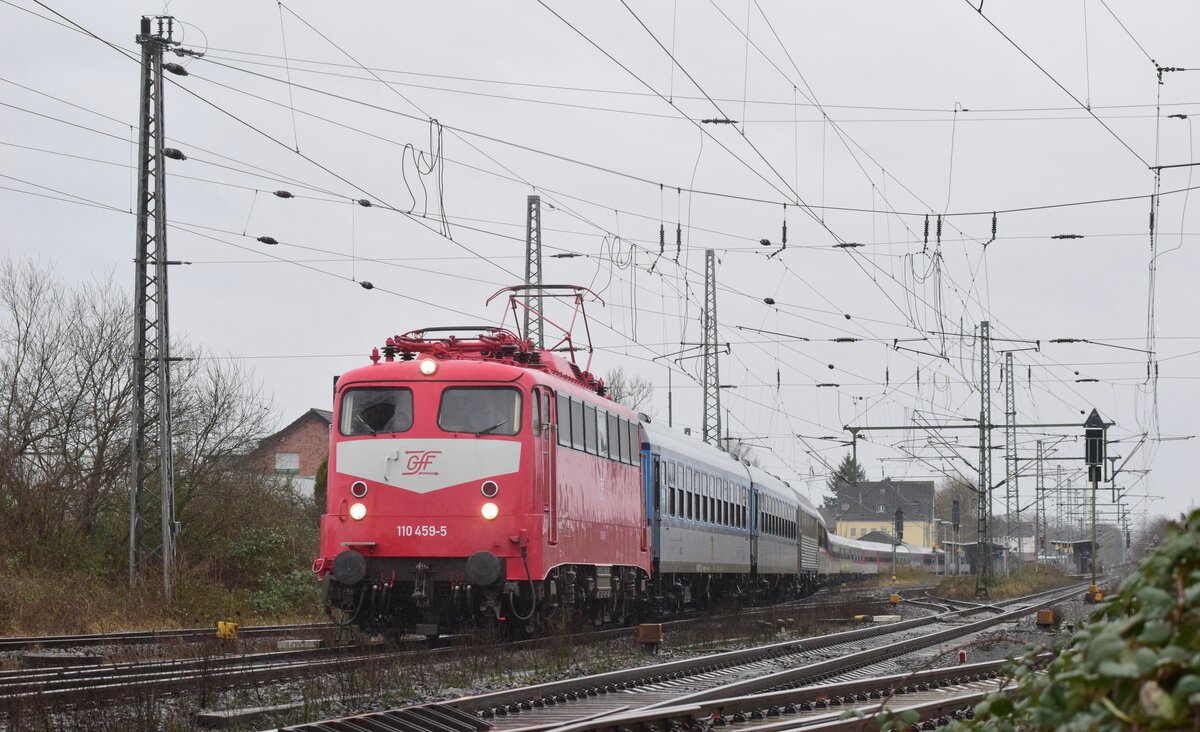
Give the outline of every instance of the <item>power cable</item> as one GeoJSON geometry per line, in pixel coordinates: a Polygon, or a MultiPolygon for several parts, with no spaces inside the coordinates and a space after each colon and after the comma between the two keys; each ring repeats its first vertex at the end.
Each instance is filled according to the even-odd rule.
{"type": "MultiPolygon", "coordinates": [[[[1082,102],[1009,36],[978,9],[976,14],[980,17],[1052,82],[1082,108],[1086,110],[1104,129],[1147,168],[1151,167],[1149,162],[1138,153],[1107,124],[1086,105],[1082,102]]],[[[975,10],[970,0],[964,0],[968,7],[975,10]]]]}

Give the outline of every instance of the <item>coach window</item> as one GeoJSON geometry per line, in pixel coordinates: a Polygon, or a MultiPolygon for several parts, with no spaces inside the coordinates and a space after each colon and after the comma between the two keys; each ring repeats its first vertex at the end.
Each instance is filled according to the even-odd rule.
{"type": "Polygon", "coordinates": [[[584,404],[580,401],[572,399],[570,407],[571,411],[572,432],[571,430],[573,448],[581,451],[585,450],[585,434],[584,411],[584,404]]]}
{"type": "Polygon", "coordinates": [[[596,410],[595,417],[597,449],[597,454],[604,458],[609,458],[609,438],[607,422],[608,416],[603,410],[596,410]]]}
{"type": "Polygon", "coordinates": [[[666,483],[668,488],[667,492],[669,504],[668,509],[668,514],[672,516],[676,516],[676,511],[675,464],[669,461],[666,465],[666,483]]]}
{"type": "Polygon", "coordinates": [[[571,447],[571,441],[570,399],[561,393],[556,396],[556,404],[558,419],[558,445],[566,447],[571,447]]]}
{"type": "Polygon", "coordinates": [[[586,451],[591,454],[597,454],[597,431],[595,427],[597,423],[596,414],[596,408],[590,404],[585,404],[584,407],[585,441],[586,451]]]}
{"type": "Polygon", "coordinates": [[[685,467],[685,480],[683,485],[683,489],[685,496],[686,514],[685,518],[689,519],[693,519],[692,480],[692,469],[689,467],[685,467]]]}
{"type": "Polygon", "coordinates": [[[687,469],[683,464],[679,464],[676,469],[676,477],[678,496],[678,518],[686,518],[687,486],[687,469]]]}
{"type": "Polygon", "coordinates": [[[385,388],[381,389],[352,389],[345,391],[342,397],[339,427],[341,434],[348,436],[371,435],[404,432],[410,429],[413,423],[413,399],[411,390],[404,388],[385,388]]]}

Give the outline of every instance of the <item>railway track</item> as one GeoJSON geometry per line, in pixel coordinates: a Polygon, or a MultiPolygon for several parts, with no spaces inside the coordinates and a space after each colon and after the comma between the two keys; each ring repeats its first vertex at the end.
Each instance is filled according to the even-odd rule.
{"type": "MultiPolygon", "coordinates": [[[[216,639],[215,627],[168,630],[126,631],[94,634],[0,637],[0,653],[39,649],[137,645],[177,643],[198,643],[216,639]]],[[[238,637],[242,639],[256,639],[290,637],[327,633],[336,629],[334,623],[318,623],[251,626],[243,626],[238,629],[238,637]]],[[[859,599],[861,595],[883,592],[888,588],[848,588],[840,590],[825,590],[811,596],[777,606],[754,608],[748,612],[761,612],[780,607],[806,607],[836,604],[859,599]]],[[[935,589],[931,586],[900,587],[903,592],[914,592],[935,589]]]]}
{"type": "MultiPolygon", "coordinates": [[[[208,688],[227,688],[304,678],[349,670],[363,663],[382,664],[398,662],[410,657],[435,658],[453,653],[463,644],[479,645],[479,639],[471,636],[442,638],[442,647],[432,649],[425,640],[408,642],[381,653],[382,642],[359,647],[338,647],[112,663],[100,659],[90,664],[0,671],[0,710],[32,704],[46,708],[56,708],[79,703],[143,697],[149,693],[159,695],[208,688]]],[[[684,618],[663,623],[667,628],[680,628],[696,622],[721,622],[735,617],[743,621],[773,612],[791,612],[864,601],[864,595],[879,594],[874,587],[811,596],[797,601],[735,613],[684,618]]],[[[630,628],[614,628],[559,637],[517,641],[501,645],[516,652],[559,642],[583,643],[630,637],[630,628]]],[[[157,633],[46,637],[69,643],[66,639],[93,638],[112,644],[127,636],[137,643],[164,636],[157,633]]],[[[262,628],[261,637],[312,626],[270,626],[262,628]]],[[[212,638],[213,630],[168,632],[167,638],[184,637],[184,633],[204,633],[206,638],[212,638]]],[[[15,645],[40,639],[6,639],[15,645]]]]}
{"type": "Polygon", "coordinates": [[[737,724],[738,729],[769,732],[850,721],[856,730],[862,723],[861,719],[841,720],[847,709],[871,715],[886,709],[897,711],[912,708],[924,708],[935,717],[968,717],[970,708],[985,695],[1002,687],[1006,680],[999,673],[1006,661],[990,661],[899,674],[867,676],[861,678],[802,686],[798,688],[726,698],[692,704],[683,704],[652,710],[616,714],[604,719],[588,720],[560,728],[574,732],[609,730],[667,729],[682,724],[693,729],[699,724],[713,729],[737,724]]]}
{"type": "Polygon", "coordinates": [[[433,715],[442,721],[433,726],[473,731],[477,722],[486,721],[492,729],[525,732],[551,729],[590,730],[672,729],[661,720],[669,718],[688,729],[699,720],[697,709],[721,699],[781,691],[826,682],[839,676],[922,648],[962,638],[1036,610],[1042,604],[1075,596],[1079,589],[1074,587],[1001,602],[1007,610],[981,620],[928,632],[928,627],[991,611],[994,606],[972,608],[880,626],[626,670],[468,697],[433,705],[287,727],[290,732],[319,732],[360,729],[424,729],[411,714],[433,715]],[[619,725],[609,725],[616,717],[622,721],[619,725]]]}

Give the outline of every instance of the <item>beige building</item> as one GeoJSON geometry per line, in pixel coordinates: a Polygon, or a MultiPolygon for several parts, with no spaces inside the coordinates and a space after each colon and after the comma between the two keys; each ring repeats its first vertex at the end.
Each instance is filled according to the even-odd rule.
{"type": "Polygon", "coordinates": [[[880,481],[862,481],[856,484],[842,483],[837,490],[837,504],[833,510],[836,522],[835,533],[845,538],[858,539],[872,532],[879,532],[890,537],[894,536],[896,508],[903,510],[903,543],[925,548],[931,547],[937,542],[943,541],[946,537],[935,536],[933,517],[934,485],[932,481],[896,481],[886,478],[880,481]]]}

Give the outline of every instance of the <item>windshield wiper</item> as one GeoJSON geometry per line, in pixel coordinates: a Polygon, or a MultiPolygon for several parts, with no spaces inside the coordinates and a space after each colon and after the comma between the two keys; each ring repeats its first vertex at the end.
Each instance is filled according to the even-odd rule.
{"type": "Polygon", "coordinates": [[[506,418],[482,430],[473,433],[477,436],[491,433],[495,430],[509,422],[510,421],[506,418]]]}
{"type": "Polygon", "coordinates": [[[362,423],[365,428],[374,436],[379,433],[359,414],[355,414],[353,418],[362,423]]]}

